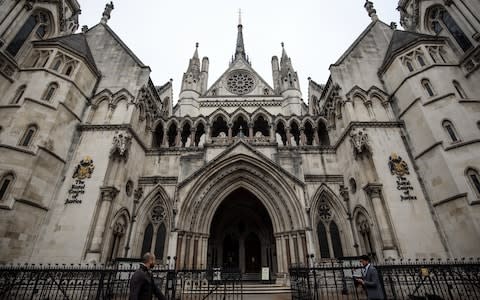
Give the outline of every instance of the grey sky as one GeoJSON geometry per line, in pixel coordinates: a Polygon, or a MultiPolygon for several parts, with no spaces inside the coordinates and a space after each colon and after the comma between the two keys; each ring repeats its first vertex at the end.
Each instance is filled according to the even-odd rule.
{"type": "MultiPolygon", "coordinates": [[[[162,85],[173,77],[175,101],[178,96],[182,74],[186,71],[189,59],[194,52],[195,42],[200,42],[199,53],[201,57],[208,56],[210,61],[209,85],[213,83],[227,68],[235,47],[238,17],[238,8],[242,9],[243,30],[246,50],[256,71],[271,85],[271,56],[281,54],[281,41],[285,42],[285,47],[301,80],[303,97],[307,97],[307,80],[309,76],[318,83],[323,83],[328,79],[330,63],[334,63],[371,21],[363,7],[364,0],[302,0],[292,1],[282,0],[272,1],[250,0],[237,1],[225,0],[204,0],[200,1],[182,0],[171,1],[153,0],[117,0],[108,24],[144,63],[152,68],[151,77],[156,85],[162,85]]],[[[82,10],[79,24],[91,27],[98,23],[101,17],[106,1],[92,0],[79,0],[82,10]]],[[[388,24],[393,21],[398,23],[397,0],[377,0],[374,4],[380,19],[388,24]]]]}

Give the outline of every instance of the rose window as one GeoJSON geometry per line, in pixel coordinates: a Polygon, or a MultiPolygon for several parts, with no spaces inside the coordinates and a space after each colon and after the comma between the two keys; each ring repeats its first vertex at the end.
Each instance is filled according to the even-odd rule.
{"type": "Polygon", "coordinates": [[[230,92],[240,95],[246,94],[250,92],[254,89],[255,85],[255,80],[253,76],[249,73],[244,71],[233,71],[226,80],[227,88],[230,92]]]}

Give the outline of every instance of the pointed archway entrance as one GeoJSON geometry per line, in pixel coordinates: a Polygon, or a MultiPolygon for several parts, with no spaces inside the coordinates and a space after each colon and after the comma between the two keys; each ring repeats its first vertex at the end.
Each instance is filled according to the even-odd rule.
{"type": "Polygon", "coordinates": [[[229,194],[218,207],[214,215],[210,228],[210,233],[207,256],[208,265],[218,267],[237,269],[246,274],[248,278],[255,279],[260,279],[261,267],[268,267],[272,274],[277,273],[276,247],[272,223],[269,215],[265,207],[259,199],[253,194],[244,188],[238,188],[229,194]]]}

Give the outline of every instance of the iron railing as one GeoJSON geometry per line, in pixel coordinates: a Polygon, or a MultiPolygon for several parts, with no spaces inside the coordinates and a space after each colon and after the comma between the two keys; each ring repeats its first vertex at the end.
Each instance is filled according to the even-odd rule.
{"type": "MultiPolygon", "coordinates": [[[[389,261],[376,266],[379,274],[380,280],[386,299],[412,300],[423,299],[439,300],[444,299],[456,300],[471,299],[480,299],[480,260],[467,259],[453,260],[405,260],[389,261]]],[[[290,268],[290,276],[292,292],[292,299],[312,300],[323,299],[366,299],[366,295],[361,286],[355,284],[354,277],[361,276],[361,265],[355,261],[332,261],[328,262],[313,263],[308,267],[294,266],[290,268]]]]}
{"type": "MultiPolygon", "coordinates": [[[[126,264],[113,266],[97,265],[6,265],[0,266],[0,299],[33,299],[37,300],[56,299],[93,299],[97,300],[104,299],[128,299],[130,279],[139,264],[126,264]]],[[[187,299],[191,300],[216,299],[242,299],[242,293],[243,287],[240,273],[235,271],[225,272],[219,269],[211,270],[176,270],[153,269],[152,271],[155,282],[168,299],[187,299]]]]}

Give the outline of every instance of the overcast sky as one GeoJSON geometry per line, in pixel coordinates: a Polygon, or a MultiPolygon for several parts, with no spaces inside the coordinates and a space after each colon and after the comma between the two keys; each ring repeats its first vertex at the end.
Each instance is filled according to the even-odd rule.
{"type": "MultiPolygon", "coordinates": [[[[251,0],[232,1],[228,0],[134,0],[117,0],[108,24],[141,60],[153,70],[151,76],[155,85],[161,85],[173,78],[175,102],[178,96],[182,75],[186,70],[189,58],[193,55],[196,41],[200,43],[199,52],[201,57],[208,56],[210,60],[209,87],[227,69],[229,61],[235,49],[238,17],[238,9],[241,8],[245,47],[254,68],[268,83],[272,84],[271,71],[271,57],[275,55],[280,56],[281,50],[280,42],[283,42],[301,81],[303,97],[307,98],[308,76],[319,83],[325,83],[329,75],[328,66],[335,62],[369,24],[370,20],[363,6],[364,0],[298,0],[294,1],[280,0],[273,1],[251,0]]],[[[81,7],[80,24],[91,27],[98,23],[104,9],[106,1],[92,0],[79,0],[81,7]]],[[[374,4],[380,19],[388,24],[393,21],[398,23],[397,0],[377,0],[374,4]]]]}

